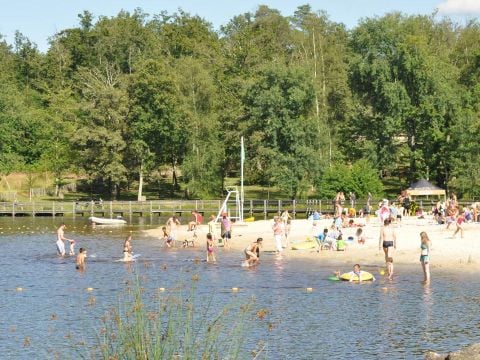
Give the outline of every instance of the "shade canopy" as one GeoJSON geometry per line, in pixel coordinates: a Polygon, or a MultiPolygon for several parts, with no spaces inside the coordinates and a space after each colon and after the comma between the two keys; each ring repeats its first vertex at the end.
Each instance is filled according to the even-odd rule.
{"type": "Polygon", "coordinates": [[[420,180],[412,184],[406,191],[410,196],[427,196],[431,195],[446,196],[446,191],[443,189],[435,185],[424,179],[420,179],[420,180]]]}

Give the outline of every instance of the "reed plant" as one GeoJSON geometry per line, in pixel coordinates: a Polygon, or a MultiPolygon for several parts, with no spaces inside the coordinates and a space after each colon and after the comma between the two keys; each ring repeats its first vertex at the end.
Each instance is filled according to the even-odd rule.
{"type": "Polygon", "coordinates": [[[108,311],[102,319],[102,327],[98,335],[98,345],[93,357],[107,360],[118,359],[183,359],[231,359],[260,358],[262,352],[254,349],[247,350],[245,344],[247,337],[247,329],[251,328],[251,323],[257,320],[254,309],[255,302],[253,298],[247,301],[233,300],[226,305],[218,306],[213,296],[203,301],[196,298],[198,292],[194,281],[189,290],[182,287],[170,292],[159,291],[153,294],[138,283],[127,289],[118,307],[108,311]],[[145,299],[150,294],[151,299],[145,299]]]}

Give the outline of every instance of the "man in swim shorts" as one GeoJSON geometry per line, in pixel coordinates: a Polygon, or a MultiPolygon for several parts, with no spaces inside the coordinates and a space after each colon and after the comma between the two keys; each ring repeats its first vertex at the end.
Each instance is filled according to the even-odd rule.
{"type": "Polygon", "coordinates": [[[75,240],[71,239],[65,238],[64,233],[65,228],[66,230],[66,226],[65,224],[61,224],[59,228],[57,230],[57,240],[56,244],[57,248],[57,253],[61,256],[65,256],[65,241],[69,241],[71,243],[75,244],[75,240]]]}
{"type": "Polygon", "coordinates": [[[391,219],[386,219],[382,228],[381,228],[379,240],[379,251],[382,247],[384,252],[388,278],[391,280],[393,275],[393,249],[396,249],[396,235],[394,230],[391,226],[391,219]]]}

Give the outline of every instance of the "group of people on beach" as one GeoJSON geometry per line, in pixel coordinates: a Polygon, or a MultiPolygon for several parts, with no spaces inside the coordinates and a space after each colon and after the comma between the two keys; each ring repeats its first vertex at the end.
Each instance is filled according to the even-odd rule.
{"type": "MultiPolygon", "coordinates": [[[[342,228],[356,227],[355,236],[359,245],[363,245],[366,241],[365,233],[362,228],[368,220],[369,216],[360,223],[355,222],[357,213],[349,215],[343,207],[345,200],[344,192],[338,192],[334,201],[334,213],[333,222],[329,228],[320,229],[316,222],[322,218],[322,213],[314,212],[311,216],[313,237],[318,243],[317,252],[325,247],[331,250],[346,250],[342,237],[342,228]]],[[[399,205],[384,199],[379,204],[376,213],[381,224],[378,247],[379,251],[383,251],[385,259],[386,275],[391,280],[394,272],[393,258],[397,243],[397,236],[392,223],[401,222],[404,215],[411,214],[412,203],[408,195],[402,193],[396,200],[399,205]]],[[[480,221],[480,203],[475,203],[470,206],[459,207],[456,196],[452,194],[445,202],[438,201],[431,211],[437,224],[446,224],[446,230],[454,223],[456,228],[452,237],[458,234],[463,238],[464,234],[463,224],[470,221],[480,221]]],[[[208,232],[206,236],[206,262],[216,262],[215,247],[222,245],[228,250],[232,235],[232,222],[227,213],[223,212],[217,217],[211,214],[208,224],[208,232]],[[216,236],[218,223],[220,223],[220,237],[216,236]]],[[[274,217],[272,227],[275,251],[279,255],[283,253],[284,249],[289,247],[289,235],[292,218],[287,208],[280,215],[274,217]]],[[[175,216],[171,216],[162,228],[162,238],[166,247],[173,247],[178,239],[178,229],[181,224],[179,219],[175,216]]],[[[430,281],[430,271],[429,267],[431,242],[426,232],[422,231],[420,235],[420,261],[426,282],[430,281]]],[[[66,256],[65,243],[69,244],[68,256],[74,256],[76,241],[65,236],[66,224],[61,224],[56,231],[57,239],[56,243],[58,255],[66,256]]],[[[250,266],[258,263],[263,240],[260,236],[258,239],[248,244],[243,252],[246,259],[242,262],[242,266],[250,266]]],[[[192,211],[192,218],[188,223],[187,231],[192,231],[196,239],[196,231],[203,221],[203,215],[197,211],[192,211]]],[[[123,247],[123,261],[133,261],[132,239],[131,235],[126,238],[123,247]]],[[[76,260],[76,269],[85,269],[86,248],[80,248],[76,260]]],[[[355,206],[356,197],[351,192],[350,197],[351,206],[355,206]]],[[[419,219],[423,218],[423,213],[417,209],[415,214],[419,219]]],[[[371,209],[371,194],[367,202],[369,214],[371,209]]],[[[184,246],[189,246],[188,241],[183,241],[184,246]]],[[[348,238],[353,241],[353,236],[348,238]]]]}

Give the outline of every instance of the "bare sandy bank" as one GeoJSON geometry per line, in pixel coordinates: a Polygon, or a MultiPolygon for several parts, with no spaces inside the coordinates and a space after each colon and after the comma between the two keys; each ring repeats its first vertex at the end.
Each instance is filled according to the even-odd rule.
{"type": "MultiPolygon", "coordinates": [[[[420,250],[420,232],[425,231],[429,235],[432,245],[430,256],[432,269],[438,267],[461,269],[468,271],[480,270],[480,223],[470,223],[464,224],[464,239],[458,233],[456,238],[451,238],[456,228],[453,223],[447,231],[446,225],[438,225],[434,223],[433,218],[430,216],[424,219],[418,219],[414,217],[408,217],[393,225],[397,235],[397,248],[394,253],[394,263],[401,264],[419,264],[420,250]]],[[[378,249],[379,243],[380,222],[375,218],[371,218],[362,229],[368,238],[364,245],[359,244],[355,241],[349,244],[346,252],[324,250],[319,252],[315,249],[307,250],[292,250],[288,247],[281,255],[285,257],[312,259],[331,259],[350,266],[355,263],[384,265],[384,252],[378,249]]],[[[241,259],[243,249],[250,243],[260,237],[264,238],[262,251],[274,251],[275,247],[272,228],[273,220],[262,220],[243,224],[233,224],[231,247],[229,251],[238,251],[241,259]]],[[[306,220],[293,220],[289,236],[290,244],[304,240],[312,235],[312,221],[306,220]]],[[[197,233],[199,241],[197,246],[205,247],[205,236],[208,230],[208,225],[201,225],[197,233]]],[[[178,234],[178,240],[182,241],[188,238],[192,238],[192,232],[186,232],[187,226],[181,224],[178,234]]],[[[143,231],[144,236],[160,238],[162,233],[161,228],[143,231]]],[[[344,239],[355,235],[356,228],[343,228],[344,239]]],[[[318,221],[318,225],[321,229],[329,227],[332,222],[331,218],[318,221]]],[[[357,219],[356,222],[361,222],[365,219],[357,219]]],[[[218,227],[216,236],[221,233],[218,227]]]]}

